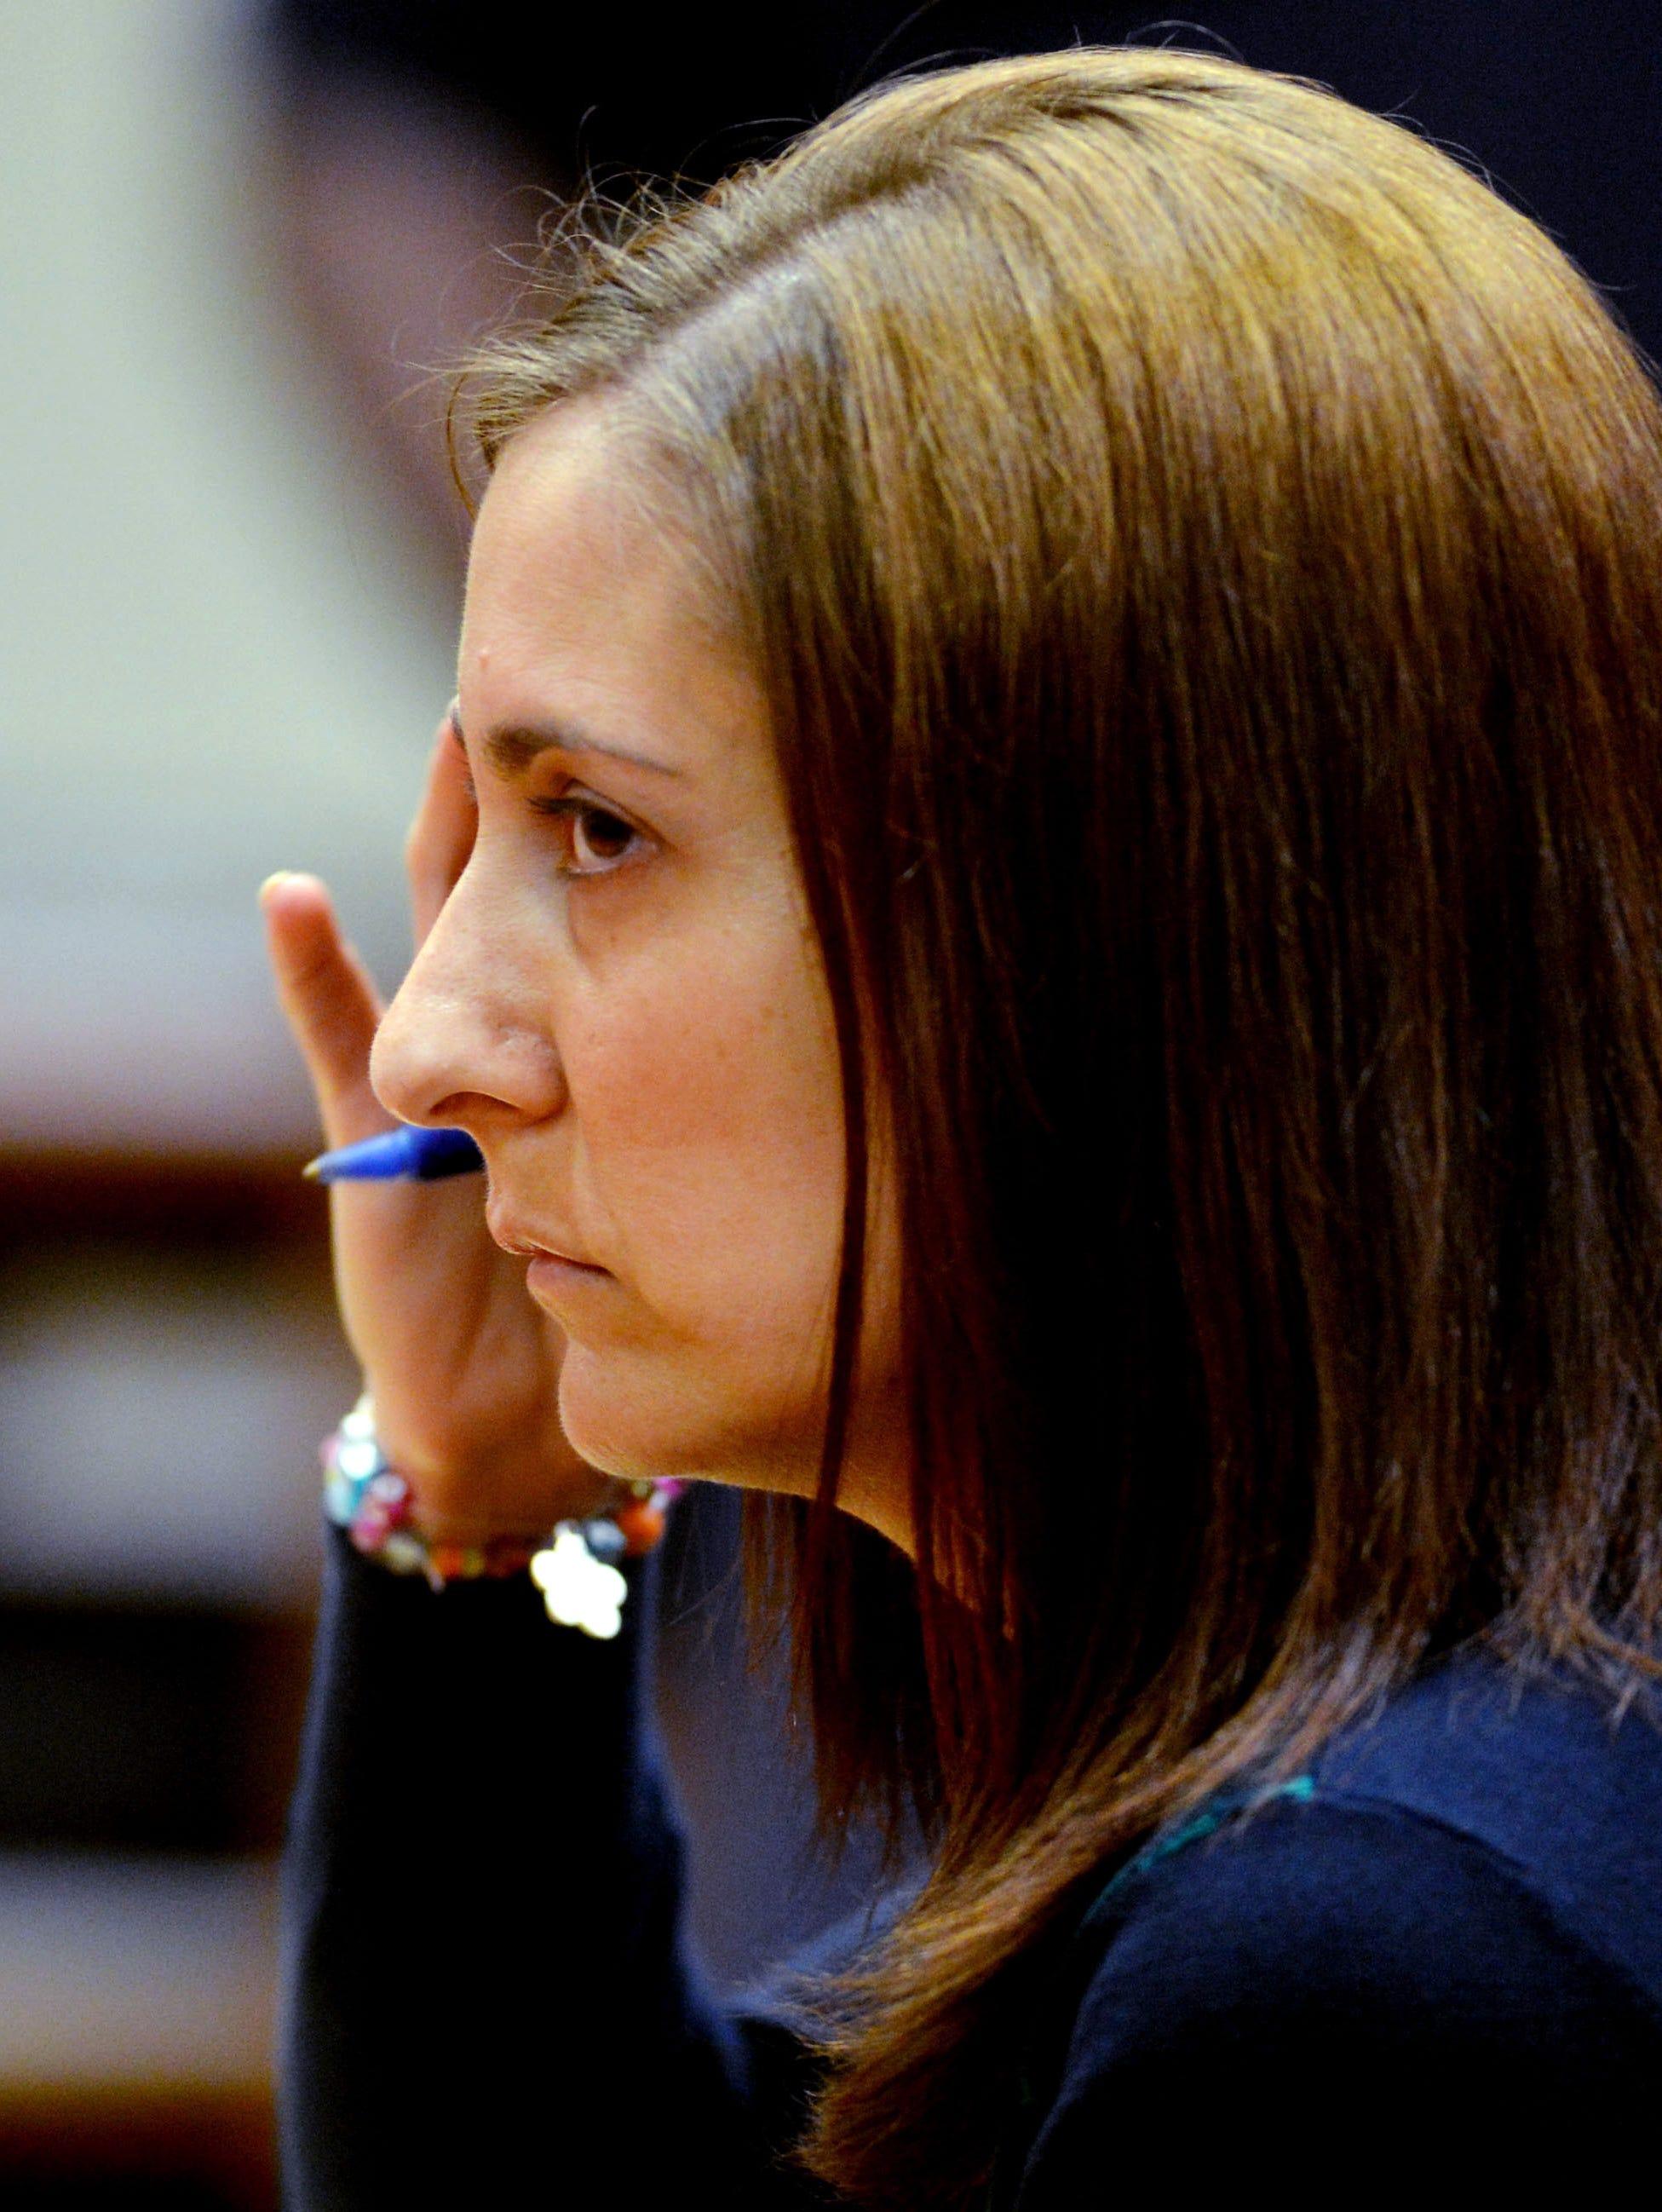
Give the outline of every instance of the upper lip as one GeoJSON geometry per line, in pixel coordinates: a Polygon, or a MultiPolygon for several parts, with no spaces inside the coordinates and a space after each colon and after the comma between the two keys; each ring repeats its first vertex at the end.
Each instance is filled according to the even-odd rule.
{"type": "Polygon", "coordinates": [[[534,1237],[514,1222],[493,1209],[487,1208],[487,1224],[491,1237],[506,1252],[528,1258],[553,1257],[585,1267],[597,1265],[542,1236],[534,1237]]]}

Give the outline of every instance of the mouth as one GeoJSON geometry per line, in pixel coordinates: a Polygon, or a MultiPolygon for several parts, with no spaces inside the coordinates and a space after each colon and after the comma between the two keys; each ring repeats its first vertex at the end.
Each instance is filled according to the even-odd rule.
{"type": "Polygon", "coordinates": [[[557,1313],[574,1288],[596,1287],[610,1279],[608,1271],[591,1264],[575,1261],[556,1254],[538,1252],[528,1260],[525,1275],[526,1290],[536,1301],[557,1313]]]}
{"type": "Polygon", "coordinates": [[[529,1275],[534,1278],[544,1264],[562,1274],[577,1273],[592,1276],[604,1275],[608,1271],[544,1240],[533,1237],[488,1207],[486,1222],[492,1238],[504,1251],[530,1261],[529,1275]]]}

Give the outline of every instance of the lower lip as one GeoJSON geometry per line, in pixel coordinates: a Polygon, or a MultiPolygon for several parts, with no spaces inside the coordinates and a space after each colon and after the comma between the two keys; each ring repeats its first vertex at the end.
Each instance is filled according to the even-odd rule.
{"type": "Polygon", "coordinates": [[[528,1287],[534,1294],[542,1290],[553,1291],[565,1288],[579,1282],[591,1282],[604,1279],[608,1271],[599,1267],[549,1255],[534,1257],[528,1264],[526,1278],[528,1287]]]}

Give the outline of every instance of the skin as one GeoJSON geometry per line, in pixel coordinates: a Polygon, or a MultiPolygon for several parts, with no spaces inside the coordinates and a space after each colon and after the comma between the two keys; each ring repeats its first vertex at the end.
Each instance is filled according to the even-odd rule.
{"type": "MultiPolygon", "coordinates": [[[[488,1204],[475,1177],[436,1186],[337,1186],[331,1195],[340,1301],[391,1459],[409,1472],[435,1530],[527,1528],[609,1501],[621,1477],[688,1475],[804,1494],[812,1492],[823,1414],[844,1178],[839,1066],[829,1001],[793,855],[763,696],[701,589],[673,519],[644,501],[602,410],[591,403],[549,413],[512,442],[482,503],[471,552],[455,708],[441,726],[409,852],[418,951],[384,1015],[315,878],[275,878],[262,894],[278,990],[315,1084],[328,1141],[344,1144],[399,1120],[468,1129],[488,1161],[488,1204]]],[[[841,1503],[904,1547],[893,1198],[880,1160],[874,1178],[868,1309],[841,1503]]]]}

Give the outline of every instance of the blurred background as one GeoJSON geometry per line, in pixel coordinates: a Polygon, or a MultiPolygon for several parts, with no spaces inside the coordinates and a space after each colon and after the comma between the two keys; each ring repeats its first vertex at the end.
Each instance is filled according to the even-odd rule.
{"type": "MultiPolygon", "coordinates": [[[[316,1132],[264,974],[253,893],[273,867],[318,870],[385,986],[405,957],[399,850],[431,730],[447,698],[465,531],[440,436],[446,364],[508,303],[540,215],[585,171],[711,178],[899,65],[1089,39],[1221,46],[1253,64],[1308,74],[1465,150],[1578,258],[1649,353],[1662,344],[1662,19],[1645,5],[1236,0],[1179,24],[1116,7],[811,5],[792,19],[732,9],[610,31],[573,10],[417,0],[0,0],[0,2195],[7,2205],[270,2207],[274,1869],[303,1697],[316,1570],[316,1447],[357,1389],[331,1316],[322,1204],[297,1178],[316,1132]]],[[[786,1759],[776,1689],[744,1681],[732,1588],[732,1501],[711,1492],[681,1517],[667,1582],[659,1701],[694,1838],[694,1932],[717,1984],[736,1986],[858,1887],[858,1865],[834,1891],[801,1865],[802,1790],[786,1759]]]]}

